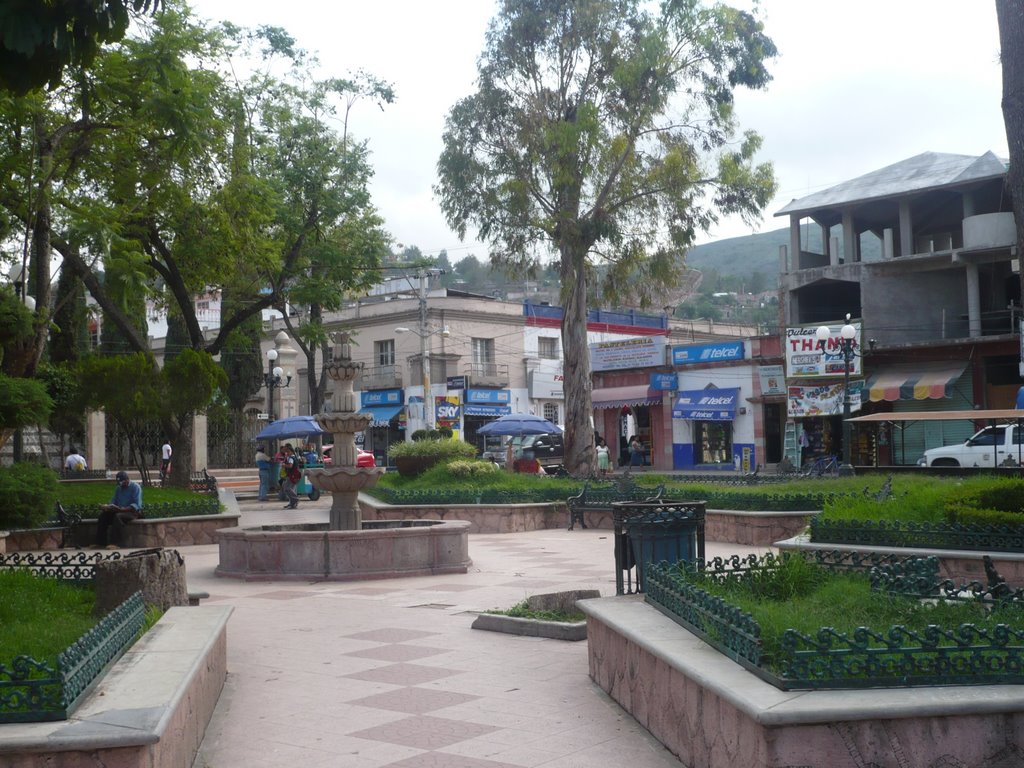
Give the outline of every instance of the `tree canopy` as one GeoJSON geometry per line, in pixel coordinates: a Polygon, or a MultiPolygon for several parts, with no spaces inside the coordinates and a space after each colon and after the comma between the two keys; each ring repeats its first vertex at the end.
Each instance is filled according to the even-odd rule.
{"type": "Polygon", "coordinates": [[[720,4],[705,6],[695,0],[664,0],[655,13],[638,0],[504,0],[490,26],[478,67],[478,91],[455,104],[446,120],[436,191],[448,221],[462,237],[472,225],[491,248],[491,258],[529,272],[553,252],[559,265],[564,313],[562,332],[566,397],[566,465],[574,474],[590,471],[594,460],[586,313],[590,295],[610,303],[627,286],[643,302],[652,289],[673,285],[688,247],[724,213],[755,219],[777,188],[770,164],[754,162],[761,140],[754,132],[739,133],[732,105],[736,88],[763,88],[770,80],[765,64],[777,51],[754,15],[720,4]],[[603,264],[601,283],[595,284],[594,264],[603,264]]]}

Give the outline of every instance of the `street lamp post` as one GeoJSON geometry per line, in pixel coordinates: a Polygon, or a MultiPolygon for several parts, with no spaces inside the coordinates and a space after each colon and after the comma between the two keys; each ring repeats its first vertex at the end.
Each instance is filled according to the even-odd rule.
{"type": "Polygon", "coordinates": [[[275,419],[274,410],[274,392],[275,388],[286,387],[290,384],[291,377],[289,373],[286,377],[282,368],[274,365],[278,357],[278,353],[276,349],[271,349],[267,351],[268,365],[268,370],[264,377],[264,381],[268,391],[268,422],[272,423],[275,419]]]}
{"type": "MultiPolygon", "coordinates": [[[[850,380],[851,364],[855,356],[855,345],[856,329],[850,322],[851,317],[848,313],[845,318],[845,322],[840,331],[839,348],[843,361],[844,380],[842,438],[843,442],[842,461],[838,471],[841,476],[849,476],[854,474],[851,458],[852,454],[852,445],[851,426],[849,422],[851,415],[850,380]]],[[[819,326],[815,334],[820,348],[825,352],[831,337],[831,329],[827,326],[819,326]]]]}

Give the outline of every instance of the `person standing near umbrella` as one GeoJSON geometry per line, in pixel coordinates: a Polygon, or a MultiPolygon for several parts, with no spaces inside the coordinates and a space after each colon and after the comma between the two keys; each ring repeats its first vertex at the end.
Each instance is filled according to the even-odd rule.
{"type": "Polygon", "coordinates": [[[271,483],[272,462],[270,456],[265,452],[263,444],[259,444],[256,449],[255,462],[259,475],[259,485],[258,500],[262,502],[268,501],[268,494],[271,483]]]}
{"type": "Polygon", "coordinates": [[[288,509],[294,509],[298,508],[299,498],[295,488],[301,479],[302,469],[291,443],[286,443],[282,451],[283,455],[282,472],[283,472],[282,489],[289,503],[283,508],[288,509]]]}

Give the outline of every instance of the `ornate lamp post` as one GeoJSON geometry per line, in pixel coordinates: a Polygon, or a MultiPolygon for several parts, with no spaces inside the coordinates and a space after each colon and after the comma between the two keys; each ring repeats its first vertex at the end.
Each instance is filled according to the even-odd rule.
{"type": "MultiPolygon", "coordinates": [[[[844,383],[842,437],[843,443],[842,462],[839,468],[839,475],[844,476],[854,475],[854,471],[851,461],[852,447],[851,426],[849,422],[851,415],[850,382],[851,364],[855,356],[855,345],[856,329],[850,322],[850,314],[846,314],[845,322],[840,331],[839,350],[843,360],[844,383]]],[[[822,352],[826,352],[831,336],[831,329],[825,325],[817,327],[815,335],[822,352]]]]}
{"type": "Polygon", "coordinates": [[[290,372],[286,377],[282,368],[274,365],[278,357],[278,353],[276,349],[271,349],[267,352],[268,364],[268,370],[264,377],[264,382],[268,392],[268,422],[272,422],[275,420],[274,409],[274,388],[287,387],[292,379],[290,372]]]}

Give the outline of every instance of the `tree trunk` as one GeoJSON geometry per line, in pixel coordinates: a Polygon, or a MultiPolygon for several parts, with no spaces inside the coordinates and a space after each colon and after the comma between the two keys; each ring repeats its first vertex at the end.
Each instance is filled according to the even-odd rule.
{"type": "Polygon", "coordinates": [[[170,421],[163,426],[172,447],[171,472],[166,482],[169,486],[177,488],[187,488],[189,484],[192,462],[192,450],[193,420],[190,413],[180,425],[170,421]]]}
{"type": "MultiPolygon", "coordinates": [[[[999,30],[1003,82],[1002,99],[1002,109],[1009,152],[1009,166],[1006,185],[1011,198],[1016,228],[1018,257],[1024,256],[1024,4],[1019,0],[995,0],[999,30]]],[[[1021,296],[1024,297],[1024,269],[1020,270],[1021,296]]]]}
{"type": "Polygon", "coordinates": [[[591,391],[592,387],[587,332],[587,302],[586,277],[583,264],[584,256],[572,252],[571,246],[562,245],[562,283],[564,296],[561,335],[563,350],[563,389],[565,393],[564,450],[564,466],[572,476],[589,476],[593,474],[595,457],[591,391]]]}

